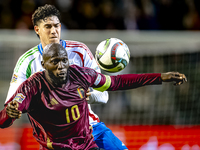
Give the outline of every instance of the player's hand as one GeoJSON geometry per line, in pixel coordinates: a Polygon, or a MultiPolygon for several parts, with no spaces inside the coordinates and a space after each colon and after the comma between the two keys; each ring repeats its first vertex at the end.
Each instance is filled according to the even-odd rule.
{"type": "Polygon", "coordinates": [[[9,117],[15,119],[17,119],[21,117],[22,112],[18,110],[19,105],[17,101],[13,100],[15,101],[11,101],[10,104],[9,102],[6,108],[6,112],[9,117]]]}
{"type": "Polygon", "coordinates": [[[174,85],[180,85],[184,83],[185,82],[187,82],[187,79],[185,75],[178,72],[168,72],[166,73],[161,73],[161,78],[163,82],[174,82],[174,85]]]}
{"type": "Polygon", "coordinates": [[[89,101],[89,96],[91,95],[90,88],[88,88],[86,95],[86,100],[89,101]]]}

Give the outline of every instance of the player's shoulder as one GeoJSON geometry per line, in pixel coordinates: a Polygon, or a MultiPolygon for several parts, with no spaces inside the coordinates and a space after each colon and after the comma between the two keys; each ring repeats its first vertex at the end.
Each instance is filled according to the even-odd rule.
{"type": "Polygon", "coordinates": [[[41,82],[39,81],[42,80],[45,78],[44,71],[39,71],[34,73],[26,80],[30,80],[28,81],[32,80],[36,80],[37,82],[41,82]]]}
{"type": "Polygon", "coordinates": [[[91,53],[89,49],[86,45],[86,44],[83,43],[78,41],[64,40],[66,43],[66,49],[69,50],[73,51],[77,51],[81,53],[89,53],[90,54],[91,53]]]}
{"type": "Polygon", "coordinates": [[[30,57],[35,57],[39,55],[40,55],[40,53],[38,47],[39,46],[36,46],[31,48],[20,56],[19,60],[23,61],[24,60],[29,58],[30,57]]]}
{"type": "Polygon", "coordinates": [[[77,65],[73,64],[72,66],[71,64],[69,68],[70,72],[74,72],[75,74],[79,74],[77,73],[82,74],[90,74],[94,72],[95,72],[95,70],[87,67],[81,67],[77,65]]]}
{"type": "Polygon", "coordinates": [[[18,60],[16,65],[15,70],[17,70],[22,66],[26,64],[29,64],[29,62],[33,61],[33,60],[41,55],[39,51],[38,46],[36,46],[32,48],[27,51],[20,56],[18,60]]]}
{"type": "Polygon", "coordinates": [[[87,48],[88,50],[88,47],[86,46],[87,45],[79,41],[68,40],[64,40],[66,43],[66,47],[72,48],[72,47],[76,48],[75,47],[79,48],[77,47],[82,48],[86,49],[87,48]]]}
{"type": "Polygon", "coordinates": [[[67,43],[66,44],[67,51],[71,51],[83,54],[84,55],[88,54],[91,60],[93,60],[93,56],[90,50],[86,45],[87,44],[85,44],[81,42],[77,41],[63,40],[67,43]]]}
{"type": "Polygon", "coordinates": [[[43,84],[47,83],[45,78],[44,71],[41,71],[37,72],[33,74],[26,80],[20,85],[24,87],[30,87],[28,88],[32,90],[30,91],[34,91],[36,87],[37,88],[40,88],[41,86],[41,84],[43,84]]]}

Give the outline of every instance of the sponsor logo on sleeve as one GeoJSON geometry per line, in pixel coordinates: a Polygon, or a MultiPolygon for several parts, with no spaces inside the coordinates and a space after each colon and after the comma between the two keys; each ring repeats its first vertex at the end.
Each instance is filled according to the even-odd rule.
{"type": "Polygon", "coordinates": [[[95,81],[94,85],[97,86],[101,80],[101,75],[99,73],[95,81]]]}
{"type": "Polygon", "coordinates": [[[22,94],[23,93],[18,93],[13,100],[16,100],[17,102],[22,103],[22,101],[27,97],[22,94]]]}
{"type": "Polygon", "coordinates": [[[17,81],[18,75],[14,74],[13,75],[11,81],[11,83],[15,83],[17,81]]]}

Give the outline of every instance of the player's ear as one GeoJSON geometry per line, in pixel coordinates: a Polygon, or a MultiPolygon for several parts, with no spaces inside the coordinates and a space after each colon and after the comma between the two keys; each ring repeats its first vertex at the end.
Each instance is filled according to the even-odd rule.
{"type": "Polygon", "coordinates": [[[39,28],[36,24],[34,27],[34,29],[37,35],[38,34],[39,36],[39,28]]]}

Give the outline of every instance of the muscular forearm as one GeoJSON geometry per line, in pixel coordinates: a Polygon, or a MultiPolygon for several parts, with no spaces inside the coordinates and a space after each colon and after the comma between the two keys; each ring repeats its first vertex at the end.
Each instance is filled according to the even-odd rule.
{"type": "Polygon", "coordinates": [[[6,107],[1,111],[0,112],[0,128],[5,128],[11,126],[14,120],[15,119],[10,118],[7,114],[6,111],[6,107]]]}

